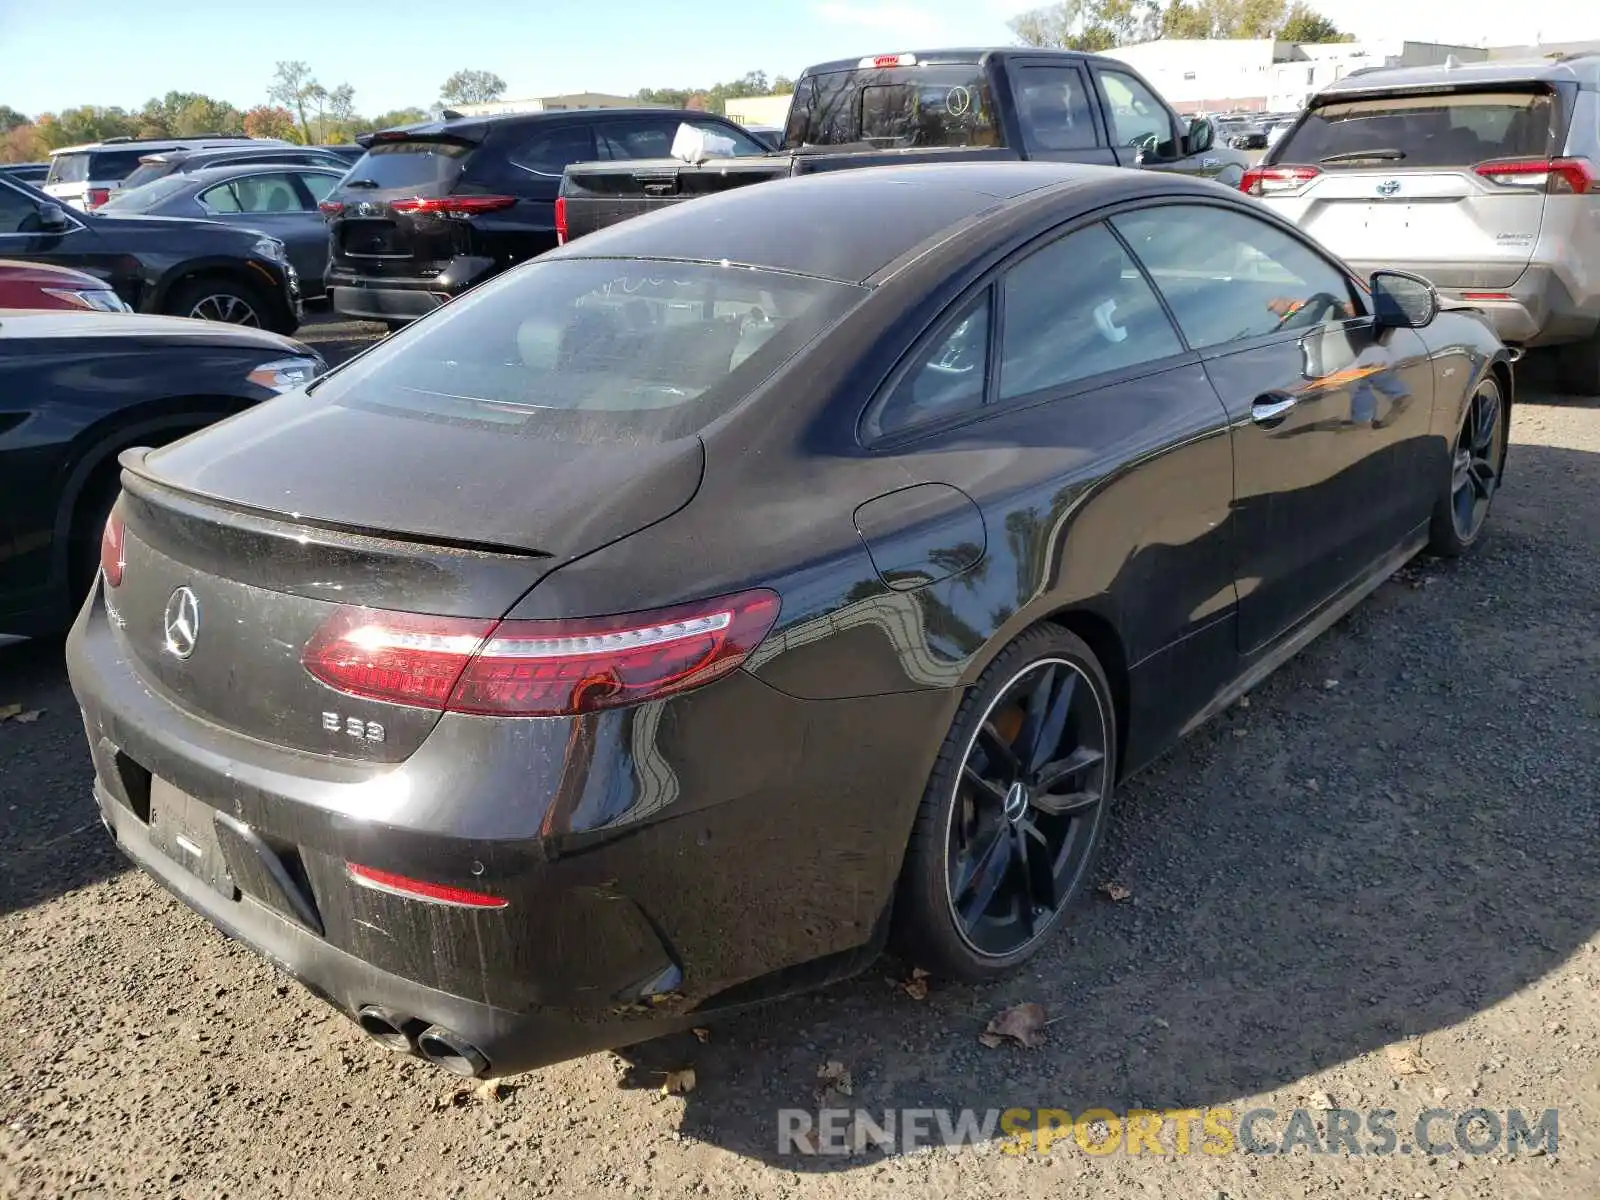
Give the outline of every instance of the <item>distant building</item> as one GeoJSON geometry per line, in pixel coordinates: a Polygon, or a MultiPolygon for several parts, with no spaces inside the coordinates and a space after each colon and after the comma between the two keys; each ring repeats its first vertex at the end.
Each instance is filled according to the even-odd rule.
{"type": "Polygon", "coordinates": [[[781,128],[786,125],[792,94],[728,99],[725,103],[725,116],[744,126],[764,126],[781,128]]]}
{"type": "Polygon", "coordinates": [[[1525,60],[1557,56],[1570,57],[1578,55],[1600,53],[1600,41],[1585,41],[1563,42],[1494,47],[1489,48],[1488,57],[1492,60],[1525,60]]]}
{"type": "Polygon", "coordinates": [[[1181,113],[1232,111],[1276,112],[1298,110],[1315,93],[1354,69],[1383,66],[1421,66],[1441,64],[1452,55],[1460,62],[1483,61],[1490,53],[1483,48],[1397,40],[1350,43],[1293,43],[1272,39],[1162,39],[1116,48],[1104,52],[1133,66],[1181,113]]]}
{"type": "Polygon", "coordinates": [[[505,100],[449,106],[452,110],[466,116],[481,116],[511,113],[641,107],[639,100],[635,97],[589,92],[578,93],[513,100],[505,100]]]}

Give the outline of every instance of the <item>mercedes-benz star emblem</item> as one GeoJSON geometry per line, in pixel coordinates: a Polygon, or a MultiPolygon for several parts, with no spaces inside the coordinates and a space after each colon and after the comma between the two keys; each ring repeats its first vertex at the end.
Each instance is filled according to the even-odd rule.
{"type": "Polygon", "coordinates": [[[165,607],[164,616],[165,649],[179,659],[186,660],[193,654],[196,645],[199,627],[199,608],[196,595],[188,586],[181,586],[172,593],[165,607]]]}
{"type": "Polygon", "coordinates": [[[1029,807],[1029,797],[1026,785],[1020,782],[1015,782],[1010,787],[1005,795],[1003,808],[1004,814],[1008,820],[1014,824],[1021,820],[1029,807]]]}
{"type": "Polygon", "coordinates": [[[1377,193],[1386,197],[1394,196],[1400,189],[1400,184],[1398,180],[1390,179],[1384,181],[1377,185],[1377,193]]]}

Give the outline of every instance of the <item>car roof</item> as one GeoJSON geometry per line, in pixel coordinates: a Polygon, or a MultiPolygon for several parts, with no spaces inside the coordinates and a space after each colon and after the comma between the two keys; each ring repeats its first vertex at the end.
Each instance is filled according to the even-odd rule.
{"type": "Polygon", "coordinates": [[[991,58],[1025,57],[1079,61],[1087,59],[1111,62],[1103,56],[1081,51],[1020,46],[987,46],[926,49],[887,50],[815,64],[806,68],[803,75],[859,69],[863,60],[892,55],[912,55],[918,64],[927,66],[976,64],[991,58]]]}
{"type": "Polygon", "coordinates": [[[257,139],[242,135],[217,135],[187,138],[178,137],[130,138],[91,142],[57,148],[50,151],[52,157],[64,154],[102,150],[137,150],[142,146],[157,147],[167,150],[194,148],[205,148],[215,145],[219,148],[227,148],[236,144],[264,143],[271,145],[285,145],[290,144],[274,139],[257,139]]]}
{"type": "Polygon", "coordinates": [[[1320,91],[1321,96],[1415,88],[1434,88],[1444,85],[1478,86],[1497,83],[1562,82],[1594,83],[1600,80],[1600,56],[1584,55],[1570,58],[1546,58],[1515,60],[1500,60],[1413,67],[1379,67],[1360,69],[1349,73],[1320,91]]]}
{"type": "Polygon", "coordinates": [[[308,151],[320,151],[321,147],[296,145],[285,141],[259,140],[251,143],[240,143],[222,146],[177,147],[155,151],[143,157],[149,160],[166,162],[173,161],[185,162],[197,159],[244,153],[261,153],[276,154],[301,153],[308,151]]]}
{"type": "MultiPolygon", "coordinates": [[[[1126,194],[1183,187],[1188,181],[1167,173],[1065,163],[986,162],[921,164],[818,173],[740,188],[658,210],[577,239],[545,257],[659,259],[733,263],[859,284],[882,279],[897,261],[974,218],[1048,188],[1082,192],[1086,205],[1098,194],[1108,201],[1126,194]]],[[[1205,191],[1203,185],[1190,184],[1186,190],[1205,191]]]]}
{"type": "Polygon", "coordinates": [[[360,136],[369,140],[361,144],[369,146],[387,140],[382,134],[403,134],[408,138],[455,135],[470,138],[483,138],[492,128],[523,123],[610,119],[620,117],[654,116],[675,113],[688,117],[724,122],[729,120],[720,114],[697,111],[692,112],[666,105],[630,107],[549,110],[525,112],[465,115],[395,127],[360,136]]]}

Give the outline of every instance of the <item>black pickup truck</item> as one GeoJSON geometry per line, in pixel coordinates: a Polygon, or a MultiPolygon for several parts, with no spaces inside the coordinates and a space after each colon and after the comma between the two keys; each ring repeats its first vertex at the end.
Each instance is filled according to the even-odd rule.
{"type": "Polygon", "coordinates": [[[665,205],[747,184],[814,172],[927,160],[1046,160],[1155,168],[1209,176],[1236,187],[1249,163],[1240,151],[1214,144],[1216,133],[1206,119],[1184,120],[1134,70],[1118,60],[1085,53],[1018,48],[940,50],[872,56],[811,66],[798,79],[780,149],[772,154],[689,162],[679,159],[592,162],[569,165],[562,181],[557,228],[565,241],[665,205]]]}

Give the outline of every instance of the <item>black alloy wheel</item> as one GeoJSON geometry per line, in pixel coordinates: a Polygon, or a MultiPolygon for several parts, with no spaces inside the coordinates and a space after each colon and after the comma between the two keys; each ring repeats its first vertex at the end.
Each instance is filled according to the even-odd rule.
{"type": "Polygon", "coordinates": [[[1019,639],[991,666],[962,707],[928,787],[908,852],[897,919],[900,947],[917,966],[960,979],[989,979],[1031,956],[1058,923],[1086,879],[1099,845],[1114,781],[1115,717],[1104,675],[1088,647],[1066,630],[1042,626],[1019,639]]]}
{"type": "Polygon", "coordinates": [[[1468,403],[1452,451],[1451,472],[1447,495],[1434,515],[1431,546],[1436,552],[1452,557],[1460,555],[1477,542],[1482,533],[1502,475],[1506,450],[1506,424],[1500,386],[1492,376],[1480,382],[1468,403]]]}

